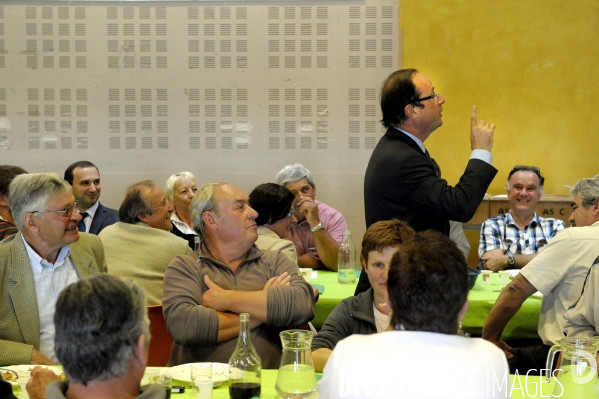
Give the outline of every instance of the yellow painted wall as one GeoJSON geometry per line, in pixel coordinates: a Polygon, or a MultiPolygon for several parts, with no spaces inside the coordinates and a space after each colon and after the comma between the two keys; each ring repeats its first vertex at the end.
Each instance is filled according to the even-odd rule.
{"type": "Polygon", "coordinates": [[[446,99],[443,114],[444,125],[430,136],[425,144],[442,168],[444,177],[454,185],[462,173],[469,154],[469,118],[471,106],[477,104],[480,117],[497,125],[493,150],[494,164],[500,171],[488,191],[495,194],[504,193],[503,187],[509,171],[515,164],[537,165],[546,177],[545,192],[553,194],[570,194],[565,184],[571,185],[581,177],[590,177],[599,173],[599,83],[599,2],[592,0],[547,1],[535,0],[401,0],[400,5],[400,26],[403,30],[403,67],[414,67],[430,77],[436,88],[446,99]]]}

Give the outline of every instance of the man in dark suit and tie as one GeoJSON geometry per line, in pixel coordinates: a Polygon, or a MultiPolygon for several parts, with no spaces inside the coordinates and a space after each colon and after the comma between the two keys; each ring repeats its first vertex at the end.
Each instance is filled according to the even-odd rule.
{"type": "MultiPolygon", "coordinates": [[[[430,78],[414,69],[404,69],[392,73],[384,82],[381,95],[382,121],[387,130],[378,143],[371,157],[366,171],[364,185],[365,214],[367,227],[378,221],[396,218],[406,222],[417,231],[433,229],[449,235],[449,220],[465,222],[472,218],[497,171],[491,164],[492,159],[490,151],[492,147],[495,125],[477,120],[476,106],[472,109],[470,138],[472,153],[458,184],[454,188],[440,177],[440,169],[424,147],[424,142],[442,123],[442,111],[445,98],[436,92],[430,78]]],[[[368,288],[368,280],[363,276],[355,293],[361,292],[368,288]]]]}
{"type": "Polygon", "coordinates": [[[81,211],[82,220],[78,226],[80,231],[98,235],[105,227],[107,227],[119,221],[118,211],[104,206],[99,201],[101,190],[100,174],[96,166],[90,162],[86,161],[80,161],[72,164],[67,168],[64,174],[64,179],[71,184],[74,197],[78,202],[78,206],[81,211]]]}

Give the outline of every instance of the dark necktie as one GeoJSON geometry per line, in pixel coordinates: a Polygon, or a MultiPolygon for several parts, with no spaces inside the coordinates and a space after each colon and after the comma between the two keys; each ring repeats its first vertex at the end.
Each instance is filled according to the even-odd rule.
{"type": "Polygon", "coordinates": [[[441,171],[439,166],[434,159],[430,156],[429,152],[425,149],[425,154],[432,164],[432,165],[437,176],[438,177],[440,178],[441,176],[441,171]]]}
{"type": "Polygon", "coordinates": [[[89,215],[88,214],[87,212],[81,212],[80,214],[82,218],[82,219],[78,224],[78,228],[80,232],[86,232],[86,228],[84,222],[85,218],[89,215]]]}

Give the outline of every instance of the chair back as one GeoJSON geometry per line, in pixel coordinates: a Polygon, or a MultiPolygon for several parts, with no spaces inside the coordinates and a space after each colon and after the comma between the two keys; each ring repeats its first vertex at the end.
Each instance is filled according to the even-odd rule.
{"type": "Polygon", "coordinates": [[[167,329],[162,310],[162,305],[147,306],[150,323],[150,329],[151,339],[149,349],[149,353],[147,366],[154,366],[163,367],[167,365],[170,357],[171,348],[173,341],[171,336],[167,329]]]}

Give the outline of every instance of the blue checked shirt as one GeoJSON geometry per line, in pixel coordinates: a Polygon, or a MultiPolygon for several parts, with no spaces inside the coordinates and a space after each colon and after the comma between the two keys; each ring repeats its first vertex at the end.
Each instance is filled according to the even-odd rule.
{"type": "Polygon", "coordinates": [[[57,298],[61,291],[68,285],[81,280],[69,256],[71,252],[69,246],[61,247],[54,265],[39,256],[30,246],[23,237],[23,239],[32,268],[35,286],[38,308],[40,319],[40,352],[54,362],[58,362],[54,349],[54,341],[55,329],[53,320],[57,298]]]}
{"type": "Polygon", "coordinates": [[[515,223],[510,211],[504,215],[493,217],[488,219],[482,224],[480,238],[478,253],[479,259],[485,252],[496,249],[502,249],[505,254],[513,255],[524,254],[535,254],[555,236],[557,232],[565,228],[564,222],[558,219],[550,218],[540,218],[536,213],[528,224],[521,230],[515,223]]]}

